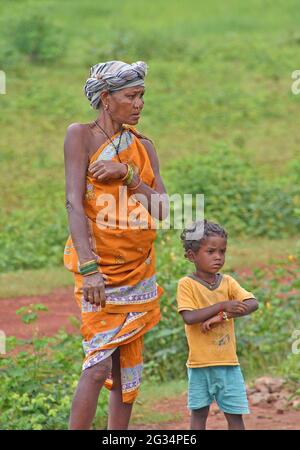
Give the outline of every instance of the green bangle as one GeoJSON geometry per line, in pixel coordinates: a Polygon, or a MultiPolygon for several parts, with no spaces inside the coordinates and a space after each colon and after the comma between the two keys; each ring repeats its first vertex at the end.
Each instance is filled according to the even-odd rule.
{"type": "Polygon", "coordinates": [[[98,267],[97,263],[92,263],[83,267],[80,266],[79,270],[81,275],[84,275],[93,271],[95,271],[99,268],[98,267]]]}
{"type": "Polygon", "coordinates": [[[128,185],[131,183],[134,176],[134,170],[132,166],[130,164],[129,167],[127,175],[125,179],[124,178],[124,182],[127,186],[128,185]]]}
{"type": "Polygon", "coordinates": [[[96,270],[85,274],[82,275],[84,276],[88,276],[92,274],[99,273],[99,272],[100,271],[96,270]]]}

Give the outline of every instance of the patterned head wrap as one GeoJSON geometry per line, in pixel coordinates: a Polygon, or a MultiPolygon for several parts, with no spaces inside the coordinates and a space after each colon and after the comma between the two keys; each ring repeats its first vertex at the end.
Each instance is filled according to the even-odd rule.
{"type": "Polygon", "coordinates": [[[104,63],[99,63],[91,67],[90,72],[90,76],[87,80],[84,86],[84,91],[91,105],[95,109],[99,109],[101,101],[100,98],[101,91],[107,90],[111,92],[120,90],[124,88],[138,86],[144,86],[144,78],[147,72],[147,66],[142,60],[132,64],[128,64],[120,61],[109,61],[104,63]]]}

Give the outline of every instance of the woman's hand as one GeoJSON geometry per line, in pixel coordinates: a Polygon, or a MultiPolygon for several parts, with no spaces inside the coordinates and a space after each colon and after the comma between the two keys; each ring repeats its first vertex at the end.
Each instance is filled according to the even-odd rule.
{"type": "Polygon", "coordinates": [[[220,316],[219,314],[218,314],[207,320],[201,324],[201,329],[203,333],[204,333],[208,332],[211,328],[212,325],[217,323],[221,323],[223,320],[220,316]]]}
{"type": "Polygon", "coordinates": [[[101,182],[105,182],[114,179],[119,179],[125,176],[127,172],[127,168],[126,164],[113,161],[104,161],[100,160],[95,162],[90,165],[88,170],[92,177],[96,179],[101,182]]]}
{"type": "Polygon", "coordinates": [[[92,304],[101,305],[102,308],[104,308],[106,303],[105,289],[105,285],[107,276],[99,272],[94,274],[88,275],[83,277],[83,296],[85,301],[92,304]]]}

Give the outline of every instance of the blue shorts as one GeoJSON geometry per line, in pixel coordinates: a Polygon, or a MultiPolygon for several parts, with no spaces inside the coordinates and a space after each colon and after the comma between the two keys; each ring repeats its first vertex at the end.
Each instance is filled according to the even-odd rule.
{"type": "Polygon", "coordinates": [[[248,402],[244,380],[240,366],[210,366],[212,367],[192,368],[188,368],[188,406],[190,410],[200,409],[209,406],[215,399],[221,411],[231,414],[249,414],[248,402]]]}

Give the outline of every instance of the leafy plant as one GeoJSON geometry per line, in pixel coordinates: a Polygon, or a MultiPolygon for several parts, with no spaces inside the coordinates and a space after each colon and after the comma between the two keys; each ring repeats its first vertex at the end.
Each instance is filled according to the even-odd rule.
{"type": "Polygon", "coordinates": [[[50,62],[55,60],[63,55],[65,49],[65,45],[60,28],[56,26],[45,18],[42,14],[36,12],[30,16],[22,19],[14,26],[13,39],[13,43],[15,47],[20,53],[29,57],[30,61],[42,63],[43,62],[50,62]]]}

